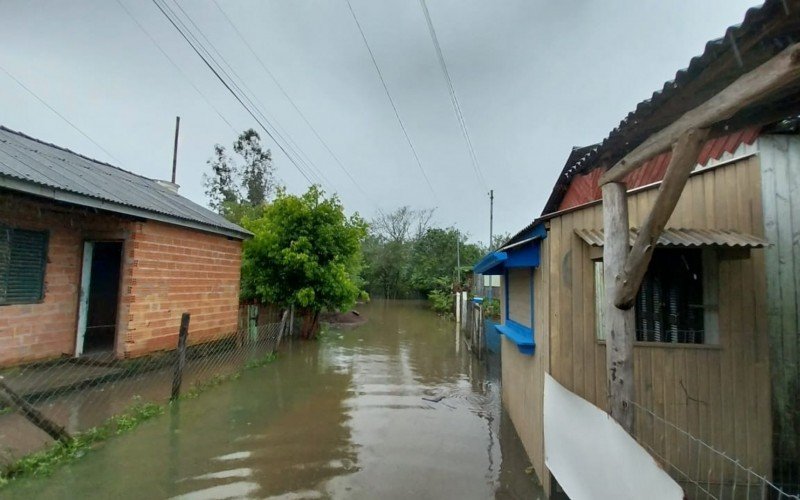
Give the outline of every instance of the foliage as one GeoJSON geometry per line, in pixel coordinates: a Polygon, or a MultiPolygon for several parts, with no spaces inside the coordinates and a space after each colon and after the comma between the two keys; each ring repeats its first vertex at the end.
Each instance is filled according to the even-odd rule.
{"type": "Polygon", "coordinates": [[[31,454],[7,466],[0,476],[0,485],[5,485],[9,480],[24,476],[41,476],[50,474],[57,465],[80,458],[96,444],[107,439],[113,435],[117,435],[130,431],[142,423],[165,412],[163,406],[152,403],[143,403],[137,402],[121,414],[107,419],[103,424],[76,435],[69,442],[56,442],[45,450],[31,454]]]}
{"type": "Polygon", "coordinates": [[[451,281],[446,278],[438,278],[433,280],[434,288],[428,293],[428,297],[431,304],[431,308],[438,313],[443,314],[452,313],[455,307],[454,296],[451,281]]]}
{"type": "Polygon", "coordinates": [[[347,218],[337,196],[326,198],[324,192],[317,186],[313,186],[302,196],[291,195],[279,189],[276,199],[267,207],[259,218],[243,220],[244,226],[254,233],[254,238],[244,243],[242,275],[242,296],[247,299],[257,299],[284,307],[294,306],[316,312],[326,309],[333,310],[351,307],[361,293],[360,271],[362,264],[361,243],[366,234],[366,223],[356,214],[347,218]]]}
{"type": "Polygon", "coordinates": [[[501,315],[500,306],[500,301],[495,298],[484,298],[482,305],[482,309],[484,318],[489,319],[495,320],[499,320],[501,315]]]}
{"type": "Polygon", "coordinates": [[[457,258],[456,249],[459,247],[461,265],[470,266],[478,261],[482,255],[482,249],[477,245],[463,242],[459,231],[452,227],[447,229],[437,228],[428,229],[415,243],[411,258],[413,263],[413,269],[411,273],[411,283],[413,288],[423,295],[427,295],[437,287],[436,279],[444,278],[448,279],[460,288],[466,284],[466,274],[461,272],[461,281],[457,283],[457,258]]]}
{"type": "MultiPolygon", "coordinates": [[[[166,406],[148,402],[144,403],[135,395],[133,405],[120,414],[110,417],[101,425],[77,434],[69,442],[55,442],[47,449],[30,454],[5,467],[0,474],[0,487],[4,486],[12,480],[27,476],[37,477],[49,475],[58,466],[80,458],[97,445],[113,436],[131,431],[146,421],[163,414],[166,406]]],[[[180,396],[180,400],[194,399],[206,390],[230,380],[238,379],[243,371],[265,366],[277,359],[277,353],[271,351],[262,357],[249,362],[239,371],[226,375],[216,375],[207,380],[193,384],[190,390],[180,396]]]]}
{"type": "Polygon", "coordinates": [[[234,222],[239,222],[245,218],[257,218],[263,210],[263,206],[269,199],[275,190],[274,169],[271,151],[262,147],[259,134],[252,128],[241,133],[233,145],[233,150],[241,160],[241,166],[228,155],[224,146],[217,144],[214,148],[214,154],[207,162],[211,169],[212,175],[203,174],[203,180],[210,206],[219,213],[234,222]]]}

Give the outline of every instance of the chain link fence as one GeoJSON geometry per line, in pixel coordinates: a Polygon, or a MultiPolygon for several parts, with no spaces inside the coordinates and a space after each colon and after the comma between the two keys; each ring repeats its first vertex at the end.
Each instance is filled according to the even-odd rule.
{"type": "Polygon", "coordinates": [[[762,500],[783,499],[800,500],[800,491],[789,484],[779,484],[770,478],[771,471],[756,471],[735,457],[729,455],[665,419],[648,408],[634,402],[627,402],[634,408],[636,424],[635,438],[664,468],[684,489],[685,497],[689,499],[762,500]]]}
{"type": "Polygon", "coordinates": [[[184,349],[178,349],[178,335],[176,335],[176,349],[151,354],[131,359],[115,359],[111,353],[63,358],[0,370],[0,467],[7,468],[21,458],[48,447],[60,437],[66,440],[101,426],[110,420],[145,404],[164,404],[174,397],[176,382],[180,398],[192,397],[203,389],[234,377],[245,368],[261,365],[271,360],[283,339],[298,330],[290,325],[290,311],[273,311],[265,314],[264,309],[254,305],[246,305],[241,307],[239,329],[210,342],[193,345],[190,321],[184,349]]]}

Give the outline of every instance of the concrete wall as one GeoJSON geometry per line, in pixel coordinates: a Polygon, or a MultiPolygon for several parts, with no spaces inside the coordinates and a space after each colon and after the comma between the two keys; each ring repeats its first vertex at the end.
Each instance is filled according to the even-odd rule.
{"type": "Polygon", "coordinates": [[[181,312],[192,312],[189,342],[195,343],[221,337],[236,330],[241,242],[224,237],[155,222],[137,222],[121,217],[17,195],[3,190],[0,194],[0,224],[11,227],[49,232],[44,298],[39,304],[0,305],[0,364],[4,366],[74,354],[83,248],[84,240],[114,240],[123,242],[123,258],[117,319],[116,355],[120,357],[134,356],[155,350],[173,348],[176,344],[181,312]]]}

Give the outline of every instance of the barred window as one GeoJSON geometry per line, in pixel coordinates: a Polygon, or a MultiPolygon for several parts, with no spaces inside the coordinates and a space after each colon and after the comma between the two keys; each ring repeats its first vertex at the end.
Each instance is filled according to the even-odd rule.
{"type": "MultiPolygon", "coordinates": [[[[636,299],[635,315],[636,327],[636,340],[642,342],[700,344],[717,344],[719,340],[717,312],[717,259],[712,249],[672,249],[658,248],[654,252],[636,299]]],[[[603,262],[597,261],[595,267],[596,326],[598,339],[604,339],[603,320],[604,292],[603,277],[603,262]]]]}
{"type": "Polygon", "coordinates": [[[0,226],[0,305],[34,303],[42,300],[44,292],[44,277],[47,255],[48,236],[47,232],[22,230],[0,226]]]}
{"type": "Polygon", "coordinates": [[[703,268],[701,251],[697,249],[656,249],[645,276],[636,300],[636,341],[704,344],[703,268]]]}

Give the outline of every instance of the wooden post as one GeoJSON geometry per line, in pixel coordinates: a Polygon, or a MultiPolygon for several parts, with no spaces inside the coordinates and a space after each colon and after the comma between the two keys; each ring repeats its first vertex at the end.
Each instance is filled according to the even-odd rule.
{"type": "Polygon", "coordinates": [[[12,407],[16,409],[28,420],[52,437],[55,441],[66,442],[71,441],[71,437],[63,427],[50,420],[7,385],[3,377],[0,375],[0,396],[12,407]]]}
{"type": "Polygon", "coordinates": [[[685,132],[673,147],[670,161],[656,199],[643,224],[627,257],[622,274],[622,279],[614,293],[614,304],[619,308],[628,309],[633,306],[639,289],[658,241],[679,200],[691,172],[696,165],[698,156],[708,134],[708,129],[696,130],[692,129],[685,132]]]}
{"type": "Polygon", "coordinates": [[[180,328],[178,338],[178,344],[176,354],[176,360],[172,385],[171,400],[175,400],[180,396],[180,392],[183,372],[185,367],[186,359],[186,347],[190,318],[190,314],[186,312],[182,314],[180,328]]]}
{"type": "Polygon", "coordinates": [[[600,176],[599,185],[621,181],[624,177],[650,158],[670,148],[687,130],[708,128],[733,116],[738,112],[750,105],[766,99],[775,93],[800,79],[800,43],[795,43],[768,61],[740,77],[724,89],[697,107],[687,112],[678,119],[649,137],[610,169],[600,176]]]}
{"type": "Polygon", "coordinates": [[[283,312],[280,324],[279,332],[274,350],[277,351],[282,339],[284,331],[287,327],[287,318],[289,314],[289,308],[283,312]]]}
{"type": "Polygon", "coordinates": [[[289,325],[289,337],[292,338],[294,334],[295,312],[295,308],[293,304],[290,308],[289,325]]]}
{"type": "Polygon", "coordinates": [[[614,293],[622,278],[623,268],[628,255],[629,239],[628,211],[625,185],[620,183],[609,183],[602,186],[603,202],[604,244],[604,275],[605,297],[603,320],[603,328],[605,332],[607,379],[609,403],[608,408],[609,413],[629,434],[633,434],[633,413],[629,402],[634,400],[633,342],[635,335],[635,313],[633,309],[624,310],[615,306],[613,302],[614,293]]]}

